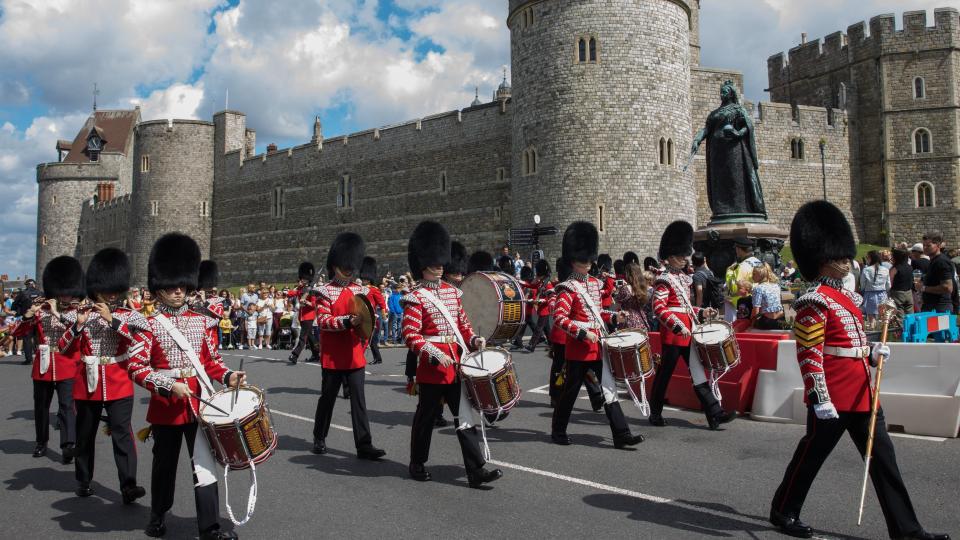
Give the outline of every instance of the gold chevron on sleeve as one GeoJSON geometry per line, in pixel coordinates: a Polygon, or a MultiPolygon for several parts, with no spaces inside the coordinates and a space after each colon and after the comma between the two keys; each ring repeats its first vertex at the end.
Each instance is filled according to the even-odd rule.
{"type": "Polygon", "coordinates": [[[807,326],[795,322],[794,327],[795,338],[798,344],[806,349],[824,343],[825,337],[824,323],[817,323],[807,326]]]}

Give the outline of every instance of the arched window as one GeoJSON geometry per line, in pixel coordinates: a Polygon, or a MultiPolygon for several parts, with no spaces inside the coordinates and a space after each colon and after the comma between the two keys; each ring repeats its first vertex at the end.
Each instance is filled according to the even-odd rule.
{"type": "Polygon", "coordinates": [[[804,159],[804,141],[800,138],[795,138],[791,140],[791,159],[801,160],[804,159]]]}
{"type": "Polygon", "coordinates": [[[587,61],[587,43],[586,39],[581,37],[578,41],[578,61],[582,63],[587,61]]]}
{"type": "Polygon", "coordinates": [[[598,232],[604,232],[604,205],[598,205],[598,232]]]}
{"type": "Polygon", "coordinates": [[[440,188],[441,192],[446,193],[447,191],[447,175],[445,171],[442,171],[440,175],[440,188]]]}
{"type": "Polygon", "coordinates": [[[658,148],[658,162],[661,166],[666,164],[667,151],[666,148],[666,138],[660,138],[658,148]]]}
{"type": "Polygon", "coordinates": [[[928,182],[925,181],[917,183],[915,191],[916,195],[916,208],[930,208],[935,207],[935,193],[933,185],[928,182]]]}
{"type": "Polygon", "coordinates": [[[667,139],[667,164],[674,165],[674,147],[672,139],[667,139]]]}
{"type": "Polygon", "coordinates": [[[925,128],[919,128],[914,132],[913,141],[913,154],[927,153],[931,153],[931,136],[929,131],[925,128]]]}
{"type": "Polygon", "coordinates": [[[597,43],[595,38],[591,37],[589,41],[589,59],[592,63],[597,61],[597,43]]]}
{"type": "Polygon", "coordinates": [[[524,151],[522,173],[525,176],[531,175],[537,173],[537,151],[533,148],[529,148],[524,151]]]}
{"type": "Polygon", "coordinates": [[[914,80],[914,99],[921,99],[925,98],[925,81],[923,77],[916,77],[914,80]]]}

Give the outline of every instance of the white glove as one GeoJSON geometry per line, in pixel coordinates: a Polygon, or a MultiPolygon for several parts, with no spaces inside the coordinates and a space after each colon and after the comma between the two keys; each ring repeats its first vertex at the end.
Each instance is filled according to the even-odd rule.
{"type": "Polygon", "coordinates": [[[823,420],[838,419],[839,417],[838,412],[832,402],[827,402],[814,405],[814,411],[818,419],[823,420]]]}
{"type": "Polygon", "coordinates": [[[475,338],[475,346],[477,350],[485,350],[486,346],[486,343],[485,338],[479,336],[475,338]]]}
{"type": "Polygon", "coordinates": [[[880,357],[882,356],[885,362],[889,360],[891,356],[890,349],[888,345],[880,343],[876,343],[873,348],[871,355],[871,366],[875,366],[879,365],[880,357]]]}

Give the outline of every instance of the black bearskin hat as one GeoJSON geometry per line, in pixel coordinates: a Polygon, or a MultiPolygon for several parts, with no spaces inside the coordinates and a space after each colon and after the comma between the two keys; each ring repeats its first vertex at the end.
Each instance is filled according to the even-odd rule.
{"type": "Polygon", "coordinates": [[[608,254],[600,254],[597,259],[597,264],[600,270],[606,272],[611,271],[613,262],[612,257],[608,254]]]}
{"type": "Polygon", "coordinates": [[[363,258],[360,268],[359,276],[361,280],[366,280],[372,283],[376,282],[378,277],[377,262],[375,258],[367,256],[363,258]]]}
{"type": "Polygon", "coordinates": [[[676,256],[689,257],[693,252],[693,226],[687,222],[682,220],[677,220],[668,225],[661,238],[658,256],[660,260],[665,260],[670,256],[676,256]]]}
{"type": "Polygon", "coordinates": [[[535,271],[537,276],[543,278],[549,277],[551,273],[551,269],[549,264],[546,259],[541,259],[536,262],[535,271]]]}
{"type": "Polygon", "coordinates": [[[623,255],[622,259],[625,266],[632,263],[640,265],[640,261],[639,257],[635,252],[631,251],[626,251],[623,255]]]}
{"type": "Polygon", "coordinates": [[[83,270],[79,261],[73,257],[63,255],[50,260],[46,265],[42,274],[42,282],[45,298],[54,298],[65,296],[80,298],[84,298],[84,283],[83,270]]]}
{"type": "Polygon", "coordinates": [[[856,245],[851,226],[842,212],[834,205],[824,200],[808,202],[798,210],[793,219],[790,232],[790,245],[800,273],[808,280],[813,280],[819,277],[819,269],[822,264],[833,260],[852,259],[856,257],[856,245]]]}
{"type": "Polygon", "coordinates": [[[480,272],[486,272],[495,271],[494,260],[491,253],[484,251],[477,251],[470,255],[467,264],[467,273],[480,272]]]}
{"type": "Polygon", "coordinates": [[[205,290],[211,289],[218,286],[219,278],[219,272],[217,263],[212,260],[205,260],[200,263],[199,270],[198,289],[205,290]]]}
{"type": "Polygon", "coordinates": [[[623,260],[619,259],[614,262],[613,266],[614,270],[614,275],[621,276],[625,275],[626,264],[623,260]]]}
{"type": "Polygon", "coordinates": [[[298,279],[301,280],[313,281],[315,274],[315,268],[313,264],[308,261],[304,261],[299,265],[298,272],[298,279]]]}
{"type": "Polygon", "coordinates": [[[657,259],[648,256],[644,258],[643,265],[643,269],[646,271],[659,270],[661,267],[660,263],[657,259]]]}
{"type": "Polygon", "coordinates": [[[201,257],[200,248],[192,238],[182,233],[175,232],[166,234],[157,240],[152,247],[148,263],[148,288],[152,292],[170,288],[183,287],[189,291],[197,290],[201,257]]]}
{"type": "Polygon", "coordinates": [[[343,232],[336,236],[328,252],[326,263],[327,272],[329,277],[333,278],[335,274],[334,267],[338,267],[345,271],[351,271],[355,272],[360,270],[365,254],[365,244],[362,238],[358,234],[351,232],[343,232]]]}
{"type": "Polygon", "coordinates": [[[534,278],[534,272],[532,268],[527,266],[522,266],[520,274],[520,278],[522,281],[531,282],[534,278]]]}
{"type": "Polygon", "coordinates": [[[127,293],[130,286],[130,266],[128,257],[122,250],[115,248],[104,248],[96,253],[88,265],[85,276],[87,296],[94,300],[97,293],[127,293]]]}
{"type": "Polygon", "coordinates": [[[465,246],[461,243],[457,241],[451,241],[451,254],[449,263],[444,266],[444,274],[448,276],[454,274],[458,274],[462,275],[467,273],[467,252],[465,246]]]}
{"type": "Polygon", "coordinates": [[[411,273],[415,279],[421,279],[423,269],[432,266],[445,266],[451,261],[451,240],[449,234],[443,225],[434,221],[422,221],[414,230],[409,240],[408,247],[408,261],[411,273]]]}
{"type": "Polygon", "coordinates": [[[499,271],[512,275],[515,273],[514,263],[512,258],[506,255],[502,255],[497,258],[496,265],[499,271]]]}
{"type": "Polygon", "coordinates": [[[569,262],[575,262],[590,263],[596,261],[598,255],[599,241],[599,234],[595,226],[588,222],[578,221],[570,224],[565,231],[562,241],[562,257],[569,262]]]}
{"type": "Polygon", "coordinates": [[[561,257],[557,259],[556,264],[557,277],[560,282],[566,281],[572,271],[572,267],[569,261],[561,257]]]}

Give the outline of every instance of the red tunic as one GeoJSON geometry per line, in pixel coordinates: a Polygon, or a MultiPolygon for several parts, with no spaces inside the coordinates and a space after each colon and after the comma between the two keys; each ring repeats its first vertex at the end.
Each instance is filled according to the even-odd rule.
{"type": "Polygon", "coordinates": [[[692,278],[684,273],[665,270],[656,278],[653,287],[653,313],[660,320],[662,327],[660,332],[662,344],[683,347],[691,345],[691,336],[684,336],[678,331],[682,327],[692,332],[691,310],[694,317],[698,315],[700,308],[693,307],[689,297],[692,278]]]}
{"type": "Polygon", "coordinates": [[[615,288],[615,279],[609,276],[610,275],[603,274],[602,279],[603,286],[601,290],[601,308],[609,308],[613,303],[613,295],[615,288]]]}
{"type": "Polygon", "coordinates": [[[231,373],[223,363],[210,338],[209,329],[218,323],[215,319],[187,310],[186,306],[176,310],[157,303],[157,314],[148,318],[149,329],[143,333],[144,349],[128,362],[128,370],[132,381],[152,392],[147,414],[147,421],[152,424],[167,425],[181,425],[193,422],[200,402],[195,398],[179,399],[168,397],[175,381],[187,383],[193,395],[200,395],[200,383],[196,375],[188,378],[174,377],[165,370],[192,370],[193,366],[188,357],[158,321],[158,317],[166,317],[183,334],[195,352],[208,377],[224,385],[231,373]]]}
{"type": "Polygon", "coordinates": [[[536,306],[536,310],[538,317],[549,317],[551,312],[549,301],[554,292],[552,284],[543,280],[537,280],[534,299],[537,300],[536,306]]]}
{"type": "MultiPolygon", "coordinates": [[[[551,343],[559,345],[565,345],[566,341],[566,333],[561,328],[554,324],[549,328],[549,339],[551,343]]],[[[554,321],[556,320],[555,313],[557,297],[557,291],[554,283],[548,283],[548,301],[546,305],[548,310],[549,314],[554,315],[554,321]]]]}
{"type": "Polygon", "coordinates": [[[822,283],[800,297],[794,304],[796,315],[794,326],[798,360],[805,387],[805,401],[809,404],[832,402],[839,412],[869,412],[871,407],[870,396],[871,373],[869,367],[869,345],[863,329],[863,316],[858,306],[862,300],[858,294],[822,283]],[[846,349],[843,356],[825,353],[823,347],[837,347],[846,349]]]}
{"type": "MultiPolygon", "coordinates": [[[[535,300],[538,294],[539,280],[529,282],[521,281],[520,284],[524,291],[524,295],[527,300],[535,300]]],[[[532,302],[526,302],[524,307],[527,319],[527,320],[531,320],[536,311],[536,303],[531,301],[532,302]]]]}
{"type": "Polygon", "coordinates": [[[335,279],[318,288],[318,303],[316,315],[317,324],[320,330],[321,346],[321,365],[325,369],[348,370],[362,368],[366,365],[364,353],[365,344],[356,331],[349,327],[351,301],[354,295],[368,295],[368,288],[352,283],[340,283],[335,279]]]}
{"type": "Polygon", "coordinates": [[[314,320],[316,316],[316,304],[315,295],[309,293],[312,289],[308,286],[298,286],[297,288],[288,292],[288,297],[302,298],[304,294],[308,294],[304,301],[300,302],[299,313],[298,317],[300,321],[314,320]]]}
{"type": "Polygon", "coordinates": [[[457,324],[457,328],[468,347],[475,347],[476,337],[461,303],[462,292],[456,287],[445,282],[437,284],[423,282],[402,298],[404,309],[402,328],[402,335],[407,346],[418,358],[416,377],[418,382],[430,384],[451,384],[457,380],[457,372],[455,366],[432,365],[431,359],[439,359],[444,354],[458,362],[462,352],[454,340],[454,334],[446,319],[425,296],[423,291],[426,288],[443,303],[450,315],[457,324]],[[438,336],[447,336],[450,343],[436,342],[438,336]]]}
{"type": "Polygon", "coordinates": [[[376,324],[381,327],[383,323],[382,318],[387,309],[385,298],[379,288],[375,286],[369,286],[367,297],[374,309],[374,310],[377,317],[376,324]]]}
{"type": "MultiPolygon", "coordinates": [[[[79,357],[79,350],[68,354],[61,353],[57,346],[58,341],[67,329],[70,323],[64,324],[59,318],[55,317],[48,311],[40,310],[32,319],[24,319],[17,323],[11,333],[15,337],[23,337],[35,332],[37,339],[32,370],[32,379],[38,381],[57,382],[75,378],[79,357]],[[50,365],[46,373],[41,375],[40,370],[40,345],[47,345],[50,349],[50,365]]],[[[68,311],[63,314],[64,318],[72,311],[68,311]]]]}
{"type": "Polygon", "coordinates": [[[129,359],[109,364],[94,365],[99,372],[96,385],[93,391],[88,391],[88,369],[84,359],[91,357],[101,358],[122,357],[136,344],[140,347],[144,347],[144,333],[149,327],[146,318],[138,312],[123,308],[119,308],[112,313],[113,323],[108,323],[96,312],[91,312],[86,322],[77,330],[76,317],[72,312],[67,318],[73,323],[60,339],[57,347],[66,354],[79,354],[80,361],[74,383],[74,400],[110,401],[133,396],[133,384],[128,374],[129,359]]]}
{"type": "Polygon", "coordinates": [[[570,278],[557,286],[558,293],[554,313],[554,326],[562,330],[566,335],[565,359],[571,361],[596,361],[601,359],[600,343],[593,343],[587,340],[587,332],[598,336],[602,335],[600,323],[595,318],[577,290],[576,283],[589,294],[593,303],[600,311],[602,323],[611,323],[614,319],[614,314],[599,308],[601,298],[600,293],[602,285],[600,281],[591,276],[571,274],[570,278]]]}

